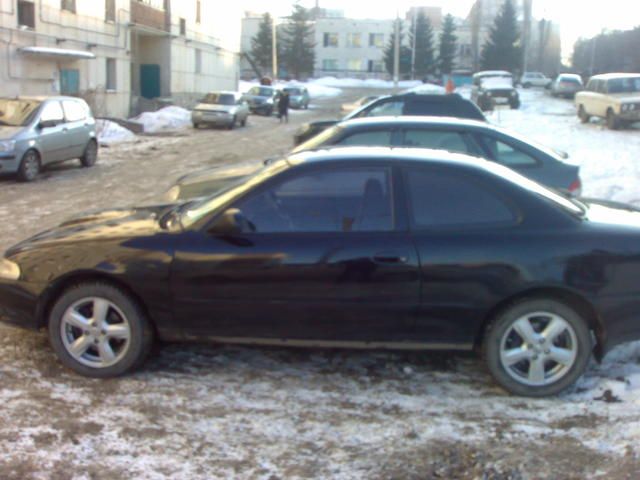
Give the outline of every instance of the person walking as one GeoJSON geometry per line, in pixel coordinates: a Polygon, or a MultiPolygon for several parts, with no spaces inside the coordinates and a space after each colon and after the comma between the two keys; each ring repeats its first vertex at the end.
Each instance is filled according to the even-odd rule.
{"type": "Polygon", "coordinates": [[[288,123],[288,118],[289,100],[290,100],[288,92],[282,91],[278,103],[278,115],[281,123],[288,123]]]}

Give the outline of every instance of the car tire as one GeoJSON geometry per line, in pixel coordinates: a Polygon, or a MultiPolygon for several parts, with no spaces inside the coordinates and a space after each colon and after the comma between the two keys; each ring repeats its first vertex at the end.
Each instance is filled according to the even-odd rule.
{"type": "Polygon", "coordinates": [[[531,297],[513,304],[500,312],[486,328],[482,346],[483,355],[487,366],[495,381],[506,390],[517,395],[532,397],[544,397],[558,394],[575,383],[584,372],[591,357],[592,343],[590,331],[586,322],[577,312],[565,304],[553,299],[531,297]]]}
{"type": "Polygon", "coordinates": [[[618,130],[620,127],[620,122],[616,115],[615,114],[611,109],[608,109],[607,112],[606,119],[607,127],[611,130],[618,130]]]}
{"type": "Polygon", "coordinates": [[[590,117],[587,113],[583,105],[580,105],[578,109],[578,116],[581,122],[581,123],[585,124],[589,122],[590,118],[590,117]]]}
{"type": "Polygon", "coordinates": [[[200,124],[198,123],[193,123],[193,127],[194,129],[198,129],[200,126],[200,124]]]}
{"type": "Polygon", "coordinates": [[[32,182],[38,177],[41,167],[41,158],[37,151],[30,149],[23,156],[18,171],[18,177],[21,182],[32,182]]]}
{"type": "Polygon", "coordinates": [[[97,282],[78,284],[67,289],[58,297],[50,311],[48,322],[49,339],[53,349],[63,365],[86,377],[105,378],[119,376],[140,366],[149,354],[153,343],[153,330],[142,308],[136,300],[123,290],[108,283],[97,282]],[[96,307],[101,313],[95,314],[96,307]]]}
{"type": "Polygon", "coordinates": [[[98,145],[96,141],[92,139],[88,143],[86,147],[82,157],[80,159],[82,166],[86,168],[94,166],[97,161],[98,155],[98,145]]]}
{"type": "Polygon", "coordinates": [[[510,108],[513,109],[519,109],[521,105],[520,101],[519,100],[515,100],[517,101],[510,102],[510,108]]]}
{"type": "Polygon", "coordinates": [[[229,130],[233,130],[236,126],[237,122],[237,117],[234,115],[231,122],[228,127],[229,130]]]}
{"type": "Polygon", "coordinates": [[[270,117],[273,115],[273,108],[269,108],[265,113],[265,116],[270,117]]]}

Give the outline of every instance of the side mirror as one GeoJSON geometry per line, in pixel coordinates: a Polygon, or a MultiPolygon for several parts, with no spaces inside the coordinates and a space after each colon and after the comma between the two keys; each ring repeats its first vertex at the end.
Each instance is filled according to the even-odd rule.
{"type": "Polygon", "coordinates": [[[38,125],[39,129],[49,128],[57,126],[59,122],[56,120],[41,120],[38,125]]]}
{"type": "Polygon", "coordinates": [[[220,215],[208,230],[209,233],[216,235],[231,235],[238,234],[252,230],[251,224],[242,213],[239,209],[234,208],[230,208],[220,215]]]}

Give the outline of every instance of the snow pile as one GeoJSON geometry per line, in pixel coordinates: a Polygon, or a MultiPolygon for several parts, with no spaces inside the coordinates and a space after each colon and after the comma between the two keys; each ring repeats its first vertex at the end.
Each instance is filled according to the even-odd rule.
{"type": "MultiPolygon", "coordinates": [[[[310,82],[289,81],[291,82],[276,82],[274,86],[277,88],[292,87],[298,86],[307,88],[309,94],[312,99],[334,97],[339,95],[343,92],[341,89],[310,82]]],[[[256,81],[252,82],[240,81],[239,86],[239,90],[244,93],[254,86],[258,86],[259,82],[256,81]]]]}
{"type": "MultiPolygon", "coordinates": [[[[377,79],[363,79],[347,78],[324,77],[309,81],[310,84],[321,85],[329,87],[344,88],[376,88],[381,89],[390,88],[394,88],[394,83],[395,82],[377,79]]],[[[397,85],[401,88],[407,89],[419,86],[423,84],[420,80],[412,80],[410,81],[400,81],[397,85]]]]}
{"type": "Polygon", "coordinates": [[[96,121],[96,128],[99,144],[111,144],[135,140],[136,136],[133,132],[115,122],[108,120],[100,119],[96,121]]]}
{"type": "Polygon", "coordinates": [[[444,87],[434,84],[428,83],[424,83],[404,91],[403,93],[431,94],[442,94],[446,93],[446,89],[444,87]]]}
{"type": "Polygon", "coordinates": [[[185,128],[191,124],[191,113],[189,110],[175,106],[168,106],[154,112],[145,112],[130,120],[143,124],[145,133],[153,133],[165,130],[169,130],[185,128]]]}

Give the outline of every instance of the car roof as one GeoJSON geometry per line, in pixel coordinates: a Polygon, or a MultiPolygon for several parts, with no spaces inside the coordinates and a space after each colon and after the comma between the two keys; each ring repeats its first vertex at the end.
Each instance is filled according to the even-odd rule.
{"type": "Polygon", "coordinates": [[[473,76],[476,77],[488,76],[503,75],[507,75],[512,76],[511,72],[505,71],[495,70],[493,71],[484,71],[478,72],[473,76]]]}
{"type": "Polygon", "coordinates": [[[492,128],[491,125],[483,121],[457,117],[435,116],[379,116],[375,117],[362,117],[344,121],[339,123],[338,126],[351,127],[372,127],[386,125],[394,126],[403,125],[427,125],[450,126],[455,126],[492,128]]]}
{"type": "Polygon", "coordinates": [[[581,76],[579,74],[569,73],[562,73],[557,76],[559,77],[565,77],[580,78],[581,80],[581,76]]]}
{"type": "Polygon", "coordinates": [[[309,151],[305,151],[289,155],[285,160],[293,165],[320,163],[345,160],[350,162],[363,161],[371,162],[384,161],[406,161],[424,164],[451,164],[467,166],[477,168],[491,169],[495,163],[484,159],[463,154],[432,149],[397,147],[338,146],[309,151]]]}
{"type": "Polygon", "coordinates": [[[608,80],[624,78],[640,78],[640,73],[608,73],[606,74],[601,74],[591,77],[591,79],[604,80],[608,80]]]}

